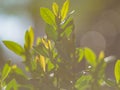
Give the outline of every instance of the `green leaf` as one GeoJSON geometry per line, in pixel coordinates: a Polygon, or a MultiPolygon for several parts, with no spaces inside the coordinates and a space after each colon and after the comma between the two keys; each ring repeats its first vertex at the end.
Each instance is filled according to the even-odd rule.
{"type": "Polygon", "coordinates": [[[4,40],[3,42],[6,47],[18,55],[23,55],[24,51],[25,50],[21,47],[23,46],[21,46],[17,43],[12,41],[8,41],[4,40]]]}
{"type": "Polygon", "coordinates": [[[34,33],[32,27],[30,27],[29,30],[26,31],[25,36],[25,49],[29,49],[28,50],[32,48],[34,41],[34,33]]]}
{"type": "Polygon", "coordinates": [[[66,17],[69,9],[69,0],[66,0],[63,5],[61,11],[61,18],[62,22],[66,17]]]}
{"type": "Polygon", "coordinates": [[[45,31],[47,35],[48,38],[55,41],[57,40],[58,35],[57,31],[53,28],[54,27],[47,24],[46,27],[45,31]]]}
{"type": "Polygon", "coordinates": [[[2,71],[2,75],[1,78],[3,82],[8,76],[11,70],[11,67],[7,64],[5,64],[2,71]]]}
{"type": "Polygon", "coordinates": [[[96,56],[94,52],[89,48],[84,48],[85,57],[89,64],[90,64],[95,67],[96,65],[96,56]]]}
{"type": "Polygon", "coordinates": [[[84,53],[83,49],[79,48],[78,49],[77,47],[76,52],[78,56],[78,62],[79,62],[83,59],[84,53]]]}
{"type": "Polygon", "coordinates": [[[49,59],[47,63],[48,69],[48,71],[51,71],[54,67],[54,65],[49,59]]]}
{"type": "Polygon", "coordinates": [[[18,90],[19,85],[17,83],[15,79],[14,79],[10,81],[7,85],[5,90],[18,90]]]}
{"type": "Polygon", "coordinates": [[[40,8],[40,14],[42,18],[47,24],[51,25],[55,25],[55,17],[51,10],[47,8],[40,8]]]}
{"type": "Polygon", "coordinates": [[[90,82],[92,78],[90,75],[84,75],[82,76],[77,80],[75,84],[75,88],[77,88],[77,90],[85,90],[89,87],[90,83],[90,82]]]}
{"type": "Polygon", "coordinates": [[[59,7],[57,3],[54,2],[52,6],[53,12],[55,15],[56,16],[58,16],[59,7]]]}
{"type": "Polygon", "coordinates": [[[117,61],[115,65],[114,74],[115,72],[116,83],[119,84],[120,84],[120,60],[117,60],[117,61]]]}
{"type": "Polygon", "coordinates": [[[63,30],[64,29],[67,27],[68,27],[72,25],[73,27],[73,18],[69,18],[64,21],[66,22],[63,22],[61,26],[63,30]]]}
{"type": "Polygon", "coordinates": [[[65,36],[68,38],[69,38],[72,32],[73,26],[68,26],[70,27],[67,27],[63,33],[61,35],[62,37],[65,36]]]}

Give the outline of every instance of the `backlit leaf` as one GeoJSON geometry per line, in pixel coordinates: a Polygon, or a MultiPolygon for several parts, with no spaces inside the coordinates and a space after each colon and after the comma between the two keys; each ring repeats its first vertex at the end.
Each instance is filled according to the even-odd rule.
{"type": "Polygon", "coordinates": [[[34,33],[32,27],[30,27],[29,30],[26,31],[25,36],[25,48],[27,49],[31,49],[33,45],[34,41],[34,33]]]}
{"type": "Polygon", "coordinates": [[[41,55],[39,57],[39,61],[42,68],[45,73],[46,70],[46,66],[45,57],[41,55]]]}
{"type": "Polygon", "coordinates": [[[18,55],[23,55],[24,51],[24,48],[23,50],[22,46],[15,42],[11,41],[5,41],[7,40],[3,41],[4,45],[9,49],[18,55]]]}
{"type": "Polygon", "coordinates": [[[103,51],[101,51],[98,57],[99,62],[101,62],[102,59],[103,61],[105,56],[103,51]]]}
{"type": "Polygon", "coordinates": [[[96,66],[96,56],[94,52],[89,48],[84,48],[85,57],[89,64],[93,65],[91,66],[96,66]]]}
{"type": "Polygon", "coordinates": [[[1,75],[2,80],[5,80],[9,74],[11,70],[11,67],[7,64],[5,64],[3,69],[2,72],[2,77],[1,75]]]}
{"type": "Polygon", "coordinates": [[[55,17],[51,10],[47,8],[40,8],[40,14],[42,18],[47,24],[51,25],[55,25],[55,17]]]}
{"type": "Polygon", "coordinates": [[[59,9],[58,4],[54,2],[52,6],[53,12],[55,15],[56,16],[58,16],[58,13],[59,9]]]}
{"type": "Polygon", "coordinates": [[[66,17],[69,9],[69,0],[66,0],[63,5],[61,11],[61,18],[62,22],[66,17]]]}
{"type": "Polygon", "coordinates": [[[114,71],[117,84],[120,84],[120,60],[116,60],[118,61],[116,62],[114,71]]]}

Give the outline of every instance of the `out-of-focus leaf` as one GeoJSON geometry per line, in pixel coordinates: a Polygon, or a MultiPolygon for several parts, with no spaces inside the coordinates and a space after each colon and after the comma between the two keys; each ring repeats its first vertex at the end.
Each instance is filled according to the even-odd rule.
{"type": "Polygon", "coordinates": [[[17,83],[15,79],[14,79],[10,81],[7,85],[5,90],[18,90],[19,85],[17,83]]]}
{"type": "Polygon", "coordinates": [[[17,68],[14,68],[15,73],[24,77],[27,78],[27,76],[25,74],[20,68],[16,67],[17,68]]]}
{"type": "MultiPolygon", "coordinates": [[[[37,67],[36,60],[34,60],[32,61],[31,62],[32,69],[33,71],[37,69],[37,67]]],[[[35,59],[36,59],[36,58],[35,57],[35,59]]]]}
{"type": "Polygon", "coordinates": [[[34,33],[32,27],[30,27],[29,30],[26,31],[25,36],[25,48],[27,49],[31,49],[33,45],[34,41],[34,33]]]}
{"type": "Polygon", "coordinates": [[[84,48],[84,51],[85,57],[89,64],[90,64],[95,67],[96,65],[96,56],[94,52],[89,48],[84,48]]]}
{"type": "Polygon", "coordinates": [[[48,71],[50,71],[54,68],[54,64],[50,62],[52,61],[48,60],[47,64],[48,68],[48,71]]]}
{"type": "Polygon", "coordinates": [[[115,87],[115,85],[116,85],[114,81],[109,79],[106,79],[105,81],[107,85],[112,86],[110,87],[115,87]]]}
{"type": "Polygon", "coordinates": [[[46,48],[46,49],[51,48],[51,44],[50,40],[42,38],[41,40],[41,44],[42,42],[46,48]]]}
{"type": "Polygon", "coordinates": [[[61,26],[63,29],[72,25],[73,27],[73,18],[68,18],[68,19],[64,21],[66,22],[62,22],[61,25],[61,26]]]}
{"type": "Polygon", "coordinates": [[[56,16],[58,16],[59,7],[57,3],[54,2],[52,6],[53,12],[55,15],[56,16]]]}
{"type": "Polygon", "coordinates": [[[3,68],[2,73],[1,79],[4,80],[7,78],[11,70],[11,67],[7,64],[5,64],[3,68]]]}
{"type": "Polygon", "coordinates": [[[47,35],[48,38],[55,41],[56,39],[57,41],[58,34],[56,30],[51,26],[50,25],[46,25],[46,27],[45,31],[47,35]]]}
{"type": "Polygon", "coordinates": [[[51,25],[55,25],[55,17],[51,10],[47,8],[40,8],[40,14],[42,18],[47,24],[51,25]]]}
{"type": "Polygon", "coordinates": [[[104,59],[105,56],[103,51],[101,51],[98,58],[100,60],[104,59]]]}
{"type": "Polygon", "coordinates": [[[34,46],[33,49],[34,49],[36,53],[40,54],[46,57],[48,57],[48,50],[43,46],[45,45],[41,44],[38,46],[34,46]]]}
{"type": "Polygon", "coordinates": [[[84,53],[83,49],[79,48],[77,48],[76,52],[78,56],[78,62],[79,62],[83,59],[84,53]]]}
{"type": "Polygon", "coordinates": [[[61,18],[62,22],[66,17],[69,9],[69,0],[66,0],[63,5],[61,11],[61,18]]]}
{"type": "Polygon", "coordinates": [[[77,90],[85,90],[89,87],[90,83],[90,80],[93,78],[89,75],[84,75],[82,76],[77,80],[75,84],[75,88],[77,88],[77,90]]]}
{"type": "Polygon", "coordinates": [[[45,73],[46,70],[46,66],[45,57],[41,55],[39,57],[39,61],[42,68],[45,73]]]}
{"type": "Polygon", "coordinates": [[[65,36],[69,38],[72,32],[72,30],[73,26],[68,26],[70,27],[67,27],[63,33],[61,35],[62,37],[65,36]]]}
{"type": "Polygon", "coordinates": [[[4,40],[3,42],[6,47],[18,55],[23,55],[24,51],[24,50],[21,45],[20,45],[17,43],[12,41],[8,41],[4,40]]]}
{"type": "Polygon", "coordinates": [[[120,84],[120,60],[117,60],[117,61],[115,65],[114,74],[115,72],[116,83],[119,84],[120,84]]]}

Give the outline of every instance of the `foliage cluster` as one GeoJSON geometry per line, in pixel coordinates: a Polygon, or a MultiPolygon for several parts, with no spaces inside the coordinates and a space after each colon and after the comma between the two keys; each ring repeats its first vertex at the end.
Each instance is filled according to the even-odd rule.
{"type": "Polygon", "coordinates": [[[73,11],[69,13],[69,4],[70,4],[69,0],[67,0],[63,3],[62,7],[58,6],[58,4],[54,2],[52,6],[52,11],[48,8],[43,8],[45,7],[40,8],[40,14],[43,20],[46,24],[45,33],[46,31],[46,37],[38,37],[35,43],[33,27],[30,27],[25,33],[24,41],[24,46],[12,41],[4,40],[3,42],[6,47],[21,57],[23,61],[22,62],[25,66],[24,70],[19,67],[16,65],[11,64],[10,62],[6,62],[6,63],[0,72],[0,90],[104,90],[105,87],[110,87],[114,89],[115,90],[120,90],[120,60],[117,60],[117,61],[114,68],[114,72],[116,80],[110,80],[107,76],[106,78],[105,70],[109,61],[105,59],[105,56],[103,51],[102,50],[98,56],[88,47],[82,48],[76,47],[76,40],[74,30],[74,22],[72,17],[73,11]],[[81,69],[80,66],[82,62],[85,62],[84,68],[81,69]]]}

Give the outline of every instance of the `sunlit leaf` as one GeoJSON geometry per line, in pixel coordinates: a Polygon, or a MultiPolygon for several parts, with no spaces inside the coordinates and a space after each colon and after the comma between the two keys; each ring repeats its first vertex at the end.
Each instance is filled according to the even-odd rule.
{"type": "Polygon", "coordinates": [[[8,76],[11,70],[11,67],[7,64],[5,64],[2,71],[2,77],[1,75],[2,80],[5,80],[8,76]]]}
{"type": "Polygon", "coordinates": [[[32,27],[30,27],[29,30],[26,31],[25,36],[25,48],[27,49],[31,49],[33,45],[34,41],[34,33],[32,27]]]}
{"type": "Polygon", "coordinates": [[[85,57],[89,64],[90,63],[92,66],[96,66],[96,56],[94,52],[89,48],[84,48],[85,57]]]}
{"type": "Polygon", "coordinates": [[[66,17],[69,9],[69,0],[66,0],[63,5],[61,11],[61,18],[62,22],[66,17]]]}
{"type": "Polygon", "coordinates": [[[4,40],[3,42],[6,47],[18,55],[23,55],[24,51],[24,50],[21,45],[20,45],[17,43],[12,41],[8,41],[4,40]]]}
{"type": "Polygon", "coordinates": [[[58,15],[59,7],[57,3],[54,2],[52,6],[53,12],[57,17],[58,15]]]}
{"type": "Polygon", "coordinates": [[[100,60],[104,59],[105,56],[103,51],[101,51],[98,58],[100,60]]]}
{"type": "Polygon", "coordinates": [[[46,66],[45,57],[41,55],[39,57],[39,61],[42,68],[45,73],[46,70],[46,66]]]}
{"type": "Polygon", "coordinates": [[[51,25],[55,25],[55,17],[51,10],[47,8],[40,8],[40,14],[42,18],[47,24],[51,25]]]}
{"type": "Polygon", "coordinates": [[[116,83],[119,84],[120,84],[120,60],[117,60],[117,61],[115,65],[114,74],[115,72],[116,83]]]}

